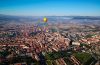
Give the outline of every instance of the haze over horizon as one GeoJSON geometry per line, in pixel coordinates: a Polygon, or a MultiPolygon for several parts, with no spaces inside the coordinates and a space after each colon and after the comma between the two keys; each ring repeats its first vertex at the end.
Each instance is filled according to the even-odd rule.
{"type": "Polygon", "coordinates": [[[12,15],[23,16],[100,16],[100,0],[0,0],[0,14],[12,15]]]}

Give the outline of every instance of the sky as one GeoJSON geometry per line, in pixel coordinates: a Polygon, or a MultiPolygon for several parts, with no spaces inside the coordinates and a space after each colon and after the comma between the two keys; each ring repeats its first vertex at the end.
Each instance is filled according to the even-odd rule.
{"type": "Polygon", "coordinates": [[[28,16],[100,16],[100,0],[0,0],[0,14],[13,15],[28,16]]]}

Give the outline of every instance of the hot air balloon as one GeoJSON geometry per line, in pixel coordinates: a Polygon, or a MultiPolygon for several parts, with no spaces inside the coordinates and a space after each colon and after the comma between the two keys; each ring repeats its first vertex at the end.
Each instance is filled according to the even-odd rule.
{"type": "Polygon", "coordinates": [[[47,18],[45,16],[43,19],[44,22],[47,22],[47,18]]]}

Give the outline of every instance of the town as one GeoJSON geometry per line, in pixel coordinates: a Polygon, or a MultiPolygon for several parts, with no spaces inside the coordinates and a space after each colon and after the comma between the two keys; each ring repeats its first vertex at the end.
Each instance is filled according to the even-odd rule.
{"type": "MultiPolygon", "coordinates": [[[[95,24],[89,24],[91,25],[86,24],[82,24],[72,23],[73,20],[72,19],[71,23],[63,23],[59,22],[55,24],[49,23],[47,22],[48,25],[43,26],[45,27],[39,26],[41,27],[37,26],[36,27],[36,23],[23,23],[19,24],[9,23],[1,25],[0,26],[0,65],[36,65],[99,65],[100,63],[100,26],[95,24]]],[[[68,19],[67,21],[69,21],[68,19]]]]}

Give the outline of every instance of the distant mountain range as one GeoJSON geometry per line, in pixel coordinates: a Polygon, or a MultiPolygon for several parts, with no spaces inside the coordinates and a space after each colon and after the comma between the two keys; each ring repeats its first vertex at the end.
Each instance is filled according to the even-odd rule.
{"type": "Polygon", "coordinates": [[[13,22],[18,22],[16,23],[21,22],[21,23],[26,22],[32,22],[43,21],[43,19],[42,21],[43,17],[47,17],[48,18],[48,22],[52,23],[57,22],[55,23],[61,22],[66,23],[70,22],[75,23],[86,23],[90,22],[95,23],[100,23],[100,16],[18,16],[6,15],[0,14],[0,23],[3,22],[8,22],[6,23],[13,22]]]}

